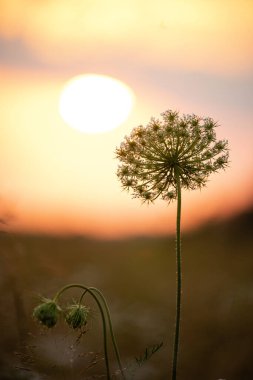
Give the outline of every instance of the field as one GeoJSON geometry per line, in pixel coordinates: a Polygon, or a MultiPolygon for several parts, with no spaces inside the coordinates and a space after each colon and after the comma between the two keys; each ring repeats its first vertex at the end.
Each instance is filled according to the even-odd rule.
{"type": "MultiPolygon", "coordinates": [[[[102,291],[109,303],[114,327],[123,362],[129,369],[129,374],[136,369],[134,380],[165,380],[170,378],[175,310],[175,260],[174,237],[142,237],[113,241],[95,240],[78,236],[50,236],[16,235],[2,232],[0,236],[1,305],[0,310],[1,335],[0,376],[1,380],[27,379],[74,380],[103,378],[104,368],[100,317],[95,305],[87,296],[86,300],[91,309],[92,316],[82,337],[78,332],[72,332],[63,321],[50,330],[41,327],[32,317],[32,311],[39,301],[38,294],[51,298],[60,287],[73,282],[96,287],[102,291]],[[136,358],[143,354],[145,348],[163,342],[163,346],[141,367],[137,369],[136,358]]],[[[183,299],[181,341],[178,380],[219,380],[249,380],[253,378],[252,350],[253,334],[253,237],[252,233],[253,213],[249,210],[231,219],[211,222],[200,229],[184,235],[182,244],[183,260],[183,299]]],[[[77,298],[79,293],[72,291],[64,297],[65,305],[77,298]]],[[[110,352],[114,370],[118,369],[111,350],[110,352]]]]}

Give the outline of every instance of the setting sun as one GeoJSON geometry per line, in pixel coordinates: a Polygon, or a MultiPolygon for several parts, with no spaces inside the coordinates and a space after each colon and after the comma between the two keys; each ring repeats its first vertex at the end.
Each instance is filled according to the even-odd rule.
{"type": "Polygon", "coordinates": [[[1,168],[0,172],[1,190],[0,198],[1,220],[5,220],[5,215],[14,215],[8,228],[14,231],[85,234],[115,237],[126,235],[162,234],[174,231],[174,205],[166,209],[161,201],[153,207],[141,207],[138,199],[132,199],[122,191],[117,174],[117,163],[115,159],[115,147],[139,125],[146,126],[152,116],[159,119],[160,113],[171,108],[185,115],[194,113],[202,117],[210,116],[219,123],[217,138],[229,140],[231,165],[224,176],[214,176],[207,188],[200,192],[185,192],[184,210],[185,214],[183,230],[194,228],[210,219],[232,215],[252,204],[252,113],[253,43],[252,2],[245,0],[241,2],[224,0],[220,2],[195,0],[171,2],[163,0],[158,4],[141,0],[121,3],[115,0],[89,2],[78,0],[73,2],[58,0],[39,1],[25,0],[1,1],[0,46],[0,98],[1,168]]]}
{"type": "Polygon", "coordinates": [[[114,129],[123,123],[127,118],[132,108],[134,96],[130,88],[120,81],[107,76],[91,74],[76,76],[65,84],[61,94],[59,105],[59,111],[62,118],[69,126],[82,132],[91,133],[102,133],[114,129]]]}

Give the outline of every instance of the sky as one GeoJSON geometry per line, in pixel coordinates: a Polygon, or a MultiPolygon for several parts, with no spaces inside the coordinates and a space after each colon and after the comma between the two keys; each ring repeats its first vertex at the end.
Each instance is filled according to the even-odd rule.
{"type": "Polygon", "coordinates": [[[182,224],[184,230],[197,227],[211,219],[226,217],[252,205],[253,79],[253,2],[249,0],[162,0],[158,1],[136,0],[71,0],[0,0],[0,180],[0,202],[1,218],[7,221],[10,230],[50,233],[71,233],[102,237],[113,237],[172,233],[175,229],[176,205],[158,201],[148,207],[122,190],[116,172],[118,163],[115,157],[115,149],[136,125],[148,123],[152,116],[157,117],[167,109],[174,109],[182,113],[193,113],[203,117],[210,116],[218,122],[217,138],[229,140],[230,164],[227,170],[211,176],[206,188],[189,192],[183,191],[182,224]],[[134,95],[134,105],[126,121],[117,128],[100,134],[86,134],[69,127],[60,116],[58,109],[59,99],[66,81],[75,76],[88,73],[106,75],[121,81],[129,87],[134,95]]]}

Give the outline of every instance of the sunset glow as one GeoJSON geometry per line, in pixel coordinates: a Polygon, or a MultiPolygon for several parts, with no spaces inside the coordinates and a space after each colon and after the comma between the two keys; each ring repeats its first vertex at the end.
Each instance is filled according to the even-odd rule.
{"type": "Polygon", "coordinates": [[[217,139],[228,139],[230,150],[229,168],[217,177],[211,177],[206,189],[183,193],[183,229],[193,228],[210,219],[230,215],[252,204],[252,173],[253,105],[252,101],[253,55],[253,25],[252,21],[253,5],[251,1],[199,1],[161,1],[159,5],[140,1],[119,2],[111,0],[105,4],[95,0],[89,4],[80,0],[36,2],[29,0],[1,2],[3,19],[0,25],[0,148],[1,153],[0,168],[1,193],[0,200],[2,216],[12,215],[7,228],[11,230],[88,234],[96,236],[111,236],[166,233],[174,231],[175,206],[159,201],[155,205],[145,206],[128,194],[123,193],[116,175],[117,163],[114,150],[135,126],[148,124],[151,116],[157,117],[167,109],[174,109],[185,114],[194,113],[202,117],[210,116],[218,122],[217,139]],[[108,87],[102,87],[105,82],[110,83],[108,87]]]}
{"type": "Polygon", "coordinates": [[[99,133],[114,129],[123,123],[127,118],[131,110],[133,103],[133,95],[130,89],[123,83],[113,78],[100,75],[89,74],[76,77],[67,82],[62,91],[59,104],[59,111],[64,121],[72,127],[82,132],[93,133],[99,133]]]}

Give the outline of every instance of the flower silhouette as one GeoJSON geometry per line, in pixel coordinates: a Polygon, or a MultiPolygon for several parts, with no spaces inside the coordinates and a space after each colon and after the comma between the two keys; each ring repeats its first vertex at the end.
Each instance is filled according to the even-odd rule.
{"type": "Polygon", "coordinates": [[[120,147],[116,149],[116,155],[121,162],[118,168],[117,174],[122,183],[123,189],[132,189],[134,198],[140,198],[145,202],[153,201],[160,196],[167,201],[171,201],[177,198],[177,182],[179,179],[181,188],[192,189],[200,188],[205,186],[207,179],[210,174],[226,167],[228,163],[228,149],[226,140],[216,140],[215,128],[218,124],[211,118],[202,118],[195,115],[183,115],[180,117],[179,113],[171,110],[162,113],[162,120],[152,118],[146,127],[140,126],[133,129],[130,136],[126,136],[120,147]]]}

